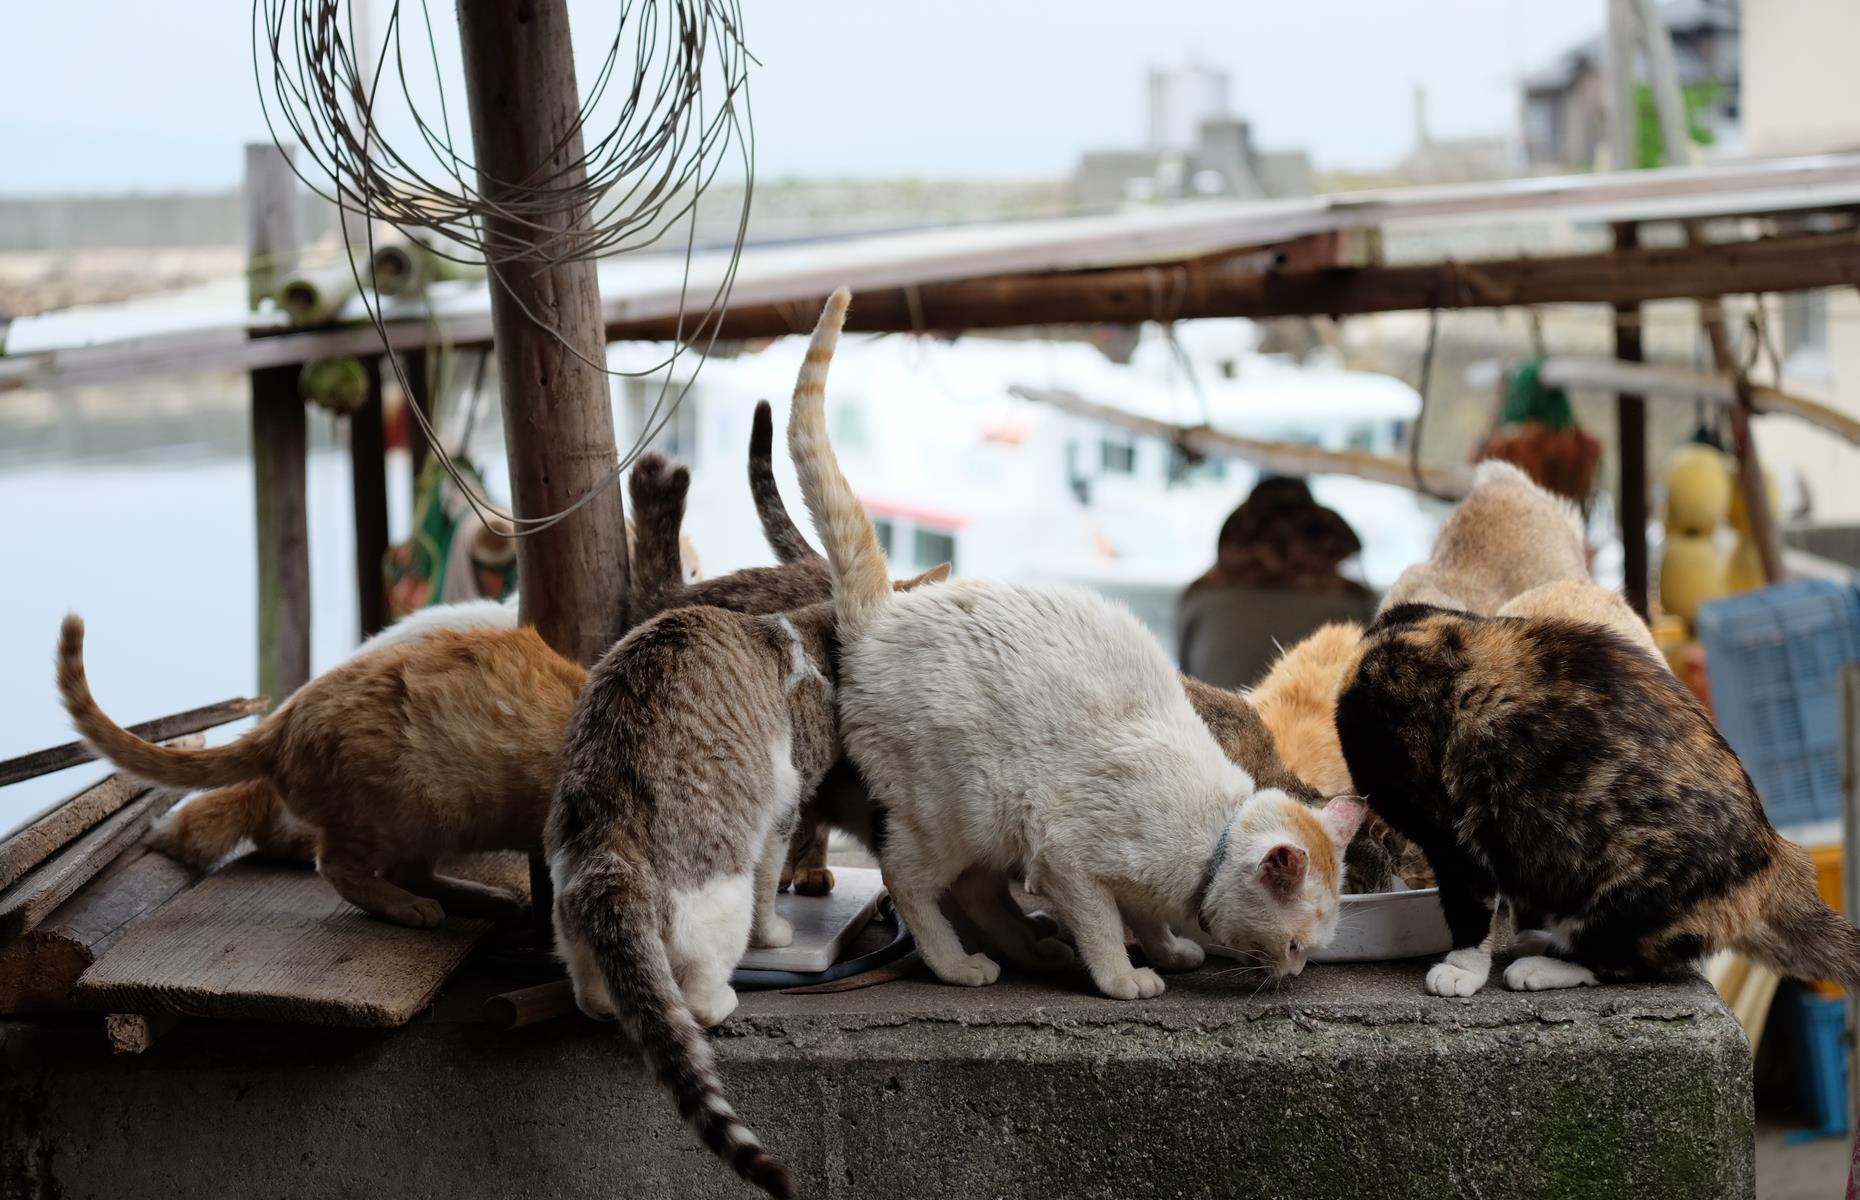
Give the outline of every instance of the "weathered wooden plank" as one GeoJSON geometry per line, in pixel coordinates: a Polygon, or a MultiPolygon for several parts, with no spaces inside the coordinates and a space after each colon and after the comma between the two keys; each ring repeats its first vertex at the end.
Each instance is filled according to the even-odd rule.
{"type": "Polygon", "coordinates": [[[147,790],[147,785],[124,775],[111,775],[70,798],[0,844],[0,888],[8,887],[55,852],[147,790]]]}
{"type": "Polygon", "coordinates": [[[37,927],[0,951],[0,1013],[54,1010],[75,1007],[70,993],[80,976],[139,919],[185,889],[196,878],[191,870],[146,846],[128,850],[88,882],[37,927]]]}
{"type": "MultiPolygon", "coordinates": [[[[261,697],[232,699],[130,726],[128,731],[145,740],[163,741],[212,728],[264,712],[269,702],[261,697]]],[[[0,787],[93,760],[97,757],[81,742],[74,741],[55,747],[0,762],[0,787]]]]}
{"type": "Polygon", "coordinates": [[[145,1013],[169,1011],[191,1016],[373,1027],[398,1027],[422,1010],[490,928],[486,921],[452,917],[438,930],[412,930],[374,919],[351,906],[312,871],[245,860],[222,868],[139,922],[84,973],[73,993],[79,1005],[116,1012],[145,1013]]]}
{"type": "Polygon", "coordinates": [[[0,947],[6,946],[40,925],[43,920],[145,834],[150,823],[174,804],[182,793],[155,788],[145,792],[0,893],[0,947]]]}

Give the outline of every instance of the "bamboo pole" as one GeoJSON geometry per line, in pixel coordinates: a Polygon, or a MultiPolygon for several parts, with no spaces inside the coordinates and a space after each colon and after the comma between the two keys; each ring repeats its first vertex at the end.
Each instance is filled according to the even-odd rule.
{"type": "MultiPolygon", "coordinates": [[[[1649,398],[1704,402],[1727,409],[1737,404],[1736,377],[1717,372],[1703,372],[1615,360],[1552,356],[1544,360],[1539,376],[1547,386],[1617,389],[1628,388],[1649,398]]],[[[1860,447],[1860,420],[1818,401],[1760,384],[1749,386],[1751,408],[1759,415],[1788,415],[1860,447]]]]}
{"type": "MultiPolygon", "coordinates": [[[[1075,415],[1164,440],[1204,457],[1239,458],[1279,474],[1339,474],[1418,490],[1414,472],[1407,460],[1355,451],[1333,451],[1301,444],[1265,441],[1217,431],[1206,426],[1184,426],[1091,401],[1069,390],[1015,385],[1009,388],[1010,393],[1075,415]]],[[[1453,498],[1463,496],[1470,486],[1471,469],[1422,466],[1419,481],[1435,495],[1453,498]]]]}

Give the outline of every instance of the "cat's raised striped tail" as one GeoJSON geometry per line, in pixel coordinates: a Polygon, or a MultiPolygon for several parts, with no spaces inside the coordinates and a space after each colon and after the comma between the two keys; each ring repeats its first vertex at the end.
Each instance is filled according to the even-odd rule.
{"type": "Polygon", "coordinates": [[[790,453],[797,470],[804,499],[832,569],[833,593],[840,631],[847,637],[858,637],[892,596],[885,557],[870,519],[841,472],[828,435],[825,411],[825,382],[851,296],[844,287],[830,296],[811,338],[795,387],[788,431],[790,453]]]}
{"type": "Polygon", "coordinates": [[[661,937],[662,890],[647,863],[631,861],[609,850],[581,863],[556,900],[557,927],[568,927],[591,951],[621,1019],[629,1024],[661,1083],[671,1091],[680,1112],[706,1146],[745,1179],[782,1200],[795,1196],[793,1176],[738,1116],[723,1091],[706,1035],[692,1016],[674,979],[661,937]]]}
{"type": "Polygon", "coordinates": [[[281,717],[275,712],[247,734],[224,746],[201,749],[172,748],[146,741],[118,725],[101,710],[89,689],[83,655],[85,626],[79,617],[70,613],[62,624],[57,661],[57,683],[63,702],[79,735],[93,751],[127,774],[156,785],[189,789],[229,786],[264,777],[270,763],[281,717]]]}
{"type": "Polygon", "coordinates": [[[784,504],[774,475],[772,459],[773,428],[771,408],[767,400],[757,401],[754,412],[748,458],[748,476],[755,507],[767,543],[779,562],[786,564],[820,557],[793,521],[784,504]]]}

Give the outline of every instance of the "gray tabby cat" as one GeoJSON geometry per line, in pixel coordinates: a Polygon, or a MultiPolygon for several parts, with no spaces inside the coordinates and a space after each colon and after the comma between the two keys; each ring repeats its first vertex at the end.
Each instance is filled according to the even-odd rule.
{"type": "MultiPolygon", "coordinates": [[[[722,1091],[702,1029],[722,1022],[737,1007],[729,976],[748,945],[786,946],[793,931],[773,905],[800,799],[811,794],[840,755],[832,682],[833,606],[823,602],[785,614],[752,615],[696,605],[666,612],[627,634],[594,668],[567,727],[560,781],[544,834],[555,890],[554,926],[579,1007],[590,1016],[625,1020],[704,1143],[745,1178],[777,1196],[793,1196],[792,1176],[737,1117],[722,1091]]],[[[642,529],[667,522],[677,528],[689,478],[681,467],[661,486],[660,463],[632,476],[632,496],[642,529]]],[[[947,576],[947,564],[899,587],[947,576]]]]}

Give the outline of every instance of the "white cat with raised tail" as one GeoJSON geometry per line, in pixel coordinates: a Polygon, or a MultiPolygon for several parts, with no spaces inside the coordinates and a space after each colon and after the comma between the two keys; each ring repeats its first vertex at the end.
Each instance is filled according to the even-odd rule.
{"type": "Polygon", "coordinates": [[[1275,790],[1258,791],[1246,771],[1229,761],[1190,704],[1163,649],[1130,613],[1090,592],[963,580],[894,595],[873,526],[840,471],[826,431],[823,385],[850,298],[843,289],[828,300],[794,392],[789,444],[806,502],[830,560],[841,644],[838,699],[844,740],[884,816],[880,858],[887,886],[933,972],[948,983],[993,983],[1000,968],[984,954],[968,954],[937,901],[971,867],[1000,875],[1024,867],[1070,931],[1099,991],[1122,1000],[1157,995],[1164,987],[1154,969],[1133,967],[1123,939],[1127,920],[1152,964],[1166,969],[1198,966],[1202,951],[1177,933],[1200,928],[1274,974],[1295,973],[1335,932],[1342,852],[1364,814],[1360,800],[1342,796],[1316,811],[1275,790]]]}

